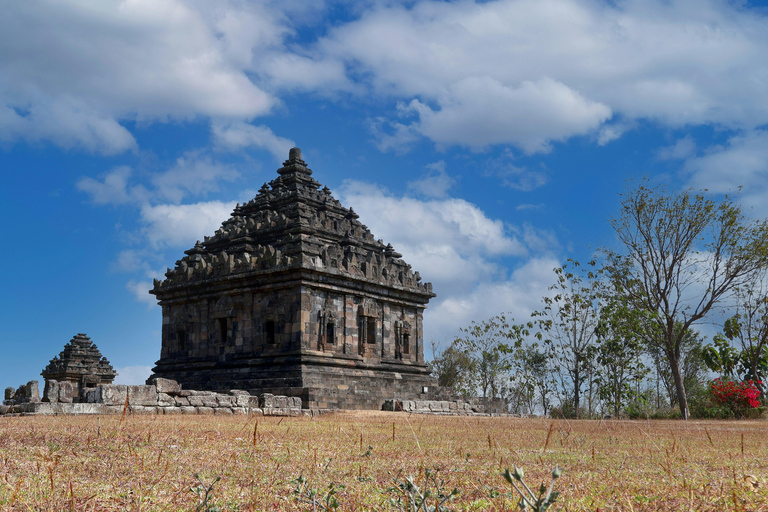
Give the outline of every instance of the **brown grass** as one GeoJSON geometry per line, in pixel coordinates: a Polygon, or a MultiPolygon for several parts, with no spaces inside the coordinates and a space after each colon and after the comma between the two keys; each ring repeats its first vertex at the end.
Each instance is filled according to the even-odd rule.
{"type": "Polygon", "coordinates": [[[191,416],[128,416],[121,422],[119,417],[0,417],[0,509],[10,510],[196,510],[202,499],[191,489],[199,485],[195,473],[207,486],[218,477],[208,504],[222,510],[311,510],[312,506],[295,499],[293,481],[303,474],[310,488],[326,489],[331,482],[346,486],[338,495],[342,510],[388,510],[390,497],[397,497],[394,480],[401,472],[423,482],[425,470],[436,470],[447,492],[456,487],[461,493],[447,503],[454,510],[513,510],[516,502],[500,473],[505,467],[523,466],[529,485],[549,481],[549,473],[556,464],[565,470],[555,486],[561,493],[556,510],[768,510],[768,488],[765,480],[768,463],[768,424],[760,421],[581,421],[429,416],[369,412],[336,414],[313,419],[303,418],[191,416]]]}

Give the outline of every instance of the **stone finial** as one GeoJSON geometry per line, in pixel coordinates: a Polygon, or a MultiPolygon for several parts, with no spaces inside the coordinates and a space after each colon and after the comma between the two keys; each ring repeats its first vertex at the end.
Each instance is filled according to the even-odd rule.
{"type": "Polygon", "coordinates": [[[299,148],[293,147],[289,152],[289,158],[283,163],[283,167],[278,170],[278,174],[282,175],[299,173],[300,174],[309,175],[313,174],[311,170],[307,168],[306,163],[302,158],[302,154],[299,148]]]}

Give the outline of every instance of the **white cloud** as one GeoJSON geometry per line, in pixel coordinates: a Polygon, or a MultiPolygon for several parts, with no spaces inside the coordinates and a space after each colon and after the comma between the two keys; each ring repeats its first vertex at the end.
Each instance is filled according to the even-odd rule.
{"type": "Polygon", "coordinates": [[[240,176],[239,172],[231,166],[213,162],[210,157],[194,152],[190,152],[176,160],[175,164],[167,171],[152,176],[151,181],[155,185],[157,195],[161,198],[177,203],[181,201],[186,195],[199,195],[218,190],[218,181],[232,181],[240,176]]]}
{"type": "Polygon", "coordinates": [[[748,207],[753,208],[755,214],[763,216],[768,215],[768,130],[755,130],[729,139],[726,145],[711,148],[702,156],[690,158],[685,162],[684,171],[689,177],[689,182],[692,187],[706,189],[713,193],[735,193],[741,189],[740,200],[748,207]]]}
{"type": "Polygon", "coordinates": [[[413,141],[414,131],[441,143],[481,148],[493,144],[513,144],[529,152],[545,150],[550,142],[597,131],[613,112],[627,123],[604,127],[596,139],[600,145],[616,139],[637,120],[648,119],[676,127],[693,124],[716,124],[734,129],[756,127],[768,122],[768,99],[764,78],[768,72],[768,19],[763,11],[723,0],[626,0],[618,3],[577,0],[501,0],[490,2],[442,2],[425,0],[407,4],[381,3],[351,23],[340,25],[318,44],[326,60],[341,60],[376,93],[408,101],[420,118],[412,124],[392,123],[396,134],[382,136],[381,147],[392,149],[398,143],[413,141]]]}
{"type": "Polygon", "coordinates": [[[90,177],[81,177],[76,183],[76,187],[80,190],[90,195],[93,202],[97,204],[111,204],[115,205],[140,202],[146,201],[151,194],[141,185],[129,185],[129,180],[132,174],[132,169],[127,166],[120,166],[111,170],[103,175],[103,180],[99,181],[90,177]]]}
{"type": "Polygon", "coordinates": [[[116,368],[117,376],[114,381],[115,384],[130,385],[143,385],[150,376],[152,372],[152,366],[147,366],[138,365],[134,366],[129,366],[116,368]]]}
{"type": "Polygon", "coordinates": [[[185,247],[194,245],[195,241],[200,240],[216,231],[224,220],[228,219],[236,205],[235,202],[210,201],[191,204],[183,204],[179,205],[163,204],[153,206],[146,204],[141,207],[140,215],[141,221],[144,225],[143,232],[151,248],[179,247],[185,247]]]}
{"type": "Polygon", "coordinates": [[[518,166],[514,164],[514,155],[509,151],[505,151],[502,155],[497,158],[486,160],[484,171],[486,175],[494,176],[500,179],[503,185],[512,189],[527,192],[545,185],[548,181],[547,174],[544,169],[534,170],[518,166]]]}
{"type": "Polygon", "coordinates": [[[611,110],[607,106],[587,99],[564,84],[546,77],[535,82],[525,81],[517,87],[509,87],[490,77],[468,77],[450,86],[449,91],[445,98],[438,101],[440,108],[435,110],[417,100],[413,100],[409,106],[419,115],[419,121],[413,128],[437,143],[463,145],[479,150],[493,144],[512,144],[529,153],[549,151],[550,142],[564,140],[575,135],[585,134],[597,128],[611,116],[611,110]]]}
{"type": "Polygon", "coordinates": [[[140,281],[130,280],[126,285],[126,289],[132,294],[137,302],[146,303],[150,309],[157,306],[157,299],[148,292],[153,288],[153,283],[150,281],[140,281]]]}
{"type": "Polygon", "coordinates": [[[447,174],[445,162],[441,160],[427,165],[425,173],[418,179],[408,182],[407,186],[409,191],[414,192],[425,197],[442,198],[447,197],[448,190],[455,184],[456,180],[447,174]]]}
{"type": "Polygon", "coordinates": [[[661,148],[658,152],[657,156],[659,160],[683,160],[695,155],[696,151],[696,141],[689,135],[686,136],[676,141],[673,145],[661,148]]]}
{"type": "Polygon", "coordinates": [[[116,153],[136,147],[134,137],[119,123],[124,120],[148,121],[193,118],[199,115],[248,118],[268,112],[277,100],[252,82],[245,73],[256,47],[280,46],[286,20],[262,4],[196,5],[176,0],[110,1],[94,3],[73,1],[35,3],[15,2],[5,6],[0,22],[0,140],[47,140],[64,147],[79,147],[105,153],[116,153]],[[238,18],[250,23],[248,32],[238,18]]]}
{"type": "Polygon", "coordinates": [[[430,305],[424,316],[426,343],[431,339],[450,342],[459,332],[459,328],[466,327],[473,321],[481,321],[502,313],[508,313],[518,322],[523,322],[528,320],[532,311],[542,308],[541,298],[548,294],[548,287],[553,284],[554,276],[553,269],[561,265],[557,259],[550,257],[537,257],[527,261],[513,272],[507,280],[483,280],[463,293],[451,295],[430,305]]]}
{"type": "Polygon", "coordinates": [[[263,126],[256,126],[246,123],[238,121],[234,122],[217,122],[212,124],[212,131],[214,142],[219,148],[231,150],[239,150],[253,146],[264,149],[271,153],[276,161],[281,162],[287,158],[289,150],[296,145],[292,140],[275,135],[270,128],[263,126]]]}

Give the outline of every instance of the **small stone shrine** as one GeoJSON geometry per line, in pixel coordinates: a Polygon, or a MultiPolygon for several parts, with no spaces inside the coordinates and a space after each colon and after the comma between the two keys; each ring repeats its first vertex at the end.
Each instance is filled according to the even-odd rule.
{"type": "Polygon", "coordinates": [[[254,200],[238,206],[215,234],[194,245],[162,281],[155,280],[153,291],[162,309],[162,348],[152,376],[176,380],[187,389],[222,391],[241,388],[255,395],[263,393],[300,397],[304,408],[380,409],[386,400],[435,398],[436,380],[430,376],[423,354],[422,314],[433,294],[431,284],[423,281],[392,247],[375,238],[351,208],[345,208],[313,177],[298,148],[293,148],[274,181],[263,185],[254,200]]]}
{"type": "Polygon", "coordinates": [[[44,396],[44,401],[49,401],[52,394],[61,395],[64,401],[76,401],[85,389],[94,388],[102,384],[111,384],[117,374],[109,362],[100,352],[97,347],[86,334],[79,333],[69,342],[65,346],[63,350],[58,356],[54,357],[41,373],[46,381],[44,396]]]}

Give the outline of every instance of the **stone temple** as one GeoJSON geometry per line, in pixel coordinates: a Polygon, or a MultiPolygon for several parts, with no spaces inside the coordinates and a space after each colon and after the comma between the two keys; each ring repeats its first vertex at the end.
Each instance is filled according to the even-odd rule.
{"type": "Polygon", "coordinates": [[[93,388],[102,384],[111,384],[117,375],[110,363],[100,352],[98,348],[85,333],[79,333],[70,340],[59,355],[53,358],[40,374],[48,381],[62,385],[67,384],[72,390],[67,392],[76,401],[83,390],[93,388]]]}
{"type": "Polygon", "coordinates": [[[433,294],[431,284],[423,281],[392,247],[375,238],[351,208],[345,208],[313,177],[298,148],[293,148],[274,181],[263,185],[255,199],[238,206],[215,234],[194,245],[162,281],[155,280],[153,291],[162,309],[162,348],[152,376],[176,380],[186,388],[218,391],[235,389],[300,397],[304,408],[380,409],[385,400],[434,398],[437,386],[424,361],[422,314],[433,294]]]}

